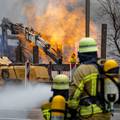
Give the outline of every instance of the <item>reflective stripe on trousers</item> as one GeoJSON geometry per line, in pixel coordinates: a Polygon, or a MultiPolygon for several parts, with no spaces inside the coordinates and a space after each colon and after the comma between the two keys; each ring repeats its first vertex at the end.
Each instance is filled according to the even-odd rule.
{"type": "Polygon", "coordinates": [[[111,120],[111,113],[97,113],[93,115],[89,117],[89,116],[80,117],[80,120],[111,120]]]}
{"type": "Polygon", "coordinates": [[[98,106],[96,104],[92,104],[88,106],[80,106],[80,114],[81,116],[90,115],[98,113],[102,113],[102,109],[98,106]]]}

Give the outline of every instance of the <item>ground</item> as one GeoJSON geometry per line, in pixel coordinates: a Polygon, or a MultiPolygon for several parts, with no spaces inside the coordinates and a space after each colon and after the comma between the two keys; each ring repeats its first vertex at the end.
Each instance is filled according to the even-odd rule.
{"type": "MultiPolygon", "coordinates": [[[[35,109],[37,110],[29,111],[29,113],[28,115],[26,111],[11,111],[7,110],[7,111],[2,110],[2,112],[0,109],[0,120],[43,120],[43,118],[39,109],[35,109]]],[[[120,120],[120,110],[118,111],[119,110],[115,111],[114,115],[111,117],[111,120],[120,120]]]]}

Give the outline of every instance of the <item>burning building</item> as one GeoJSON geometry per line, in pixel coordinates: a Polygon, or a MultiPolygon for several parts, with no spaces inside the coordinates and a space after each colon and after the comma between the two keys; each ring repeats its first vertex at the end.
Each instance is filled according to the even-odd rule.
{"type": "MultiPolygon", "coordinates": [[[[27,20],[27,26],[31,27],[39,33],[42,38],[50,44],[53,51],[56,52],[57,55],[61,55],[62,52],[63,61],[64,63],[69,62],[69,59],[71,55],[73,52],[77,53],[77,48],[79,44],[79,40],[83,37],[85,36],[85,13],[84,6],[83,8],[79,1],[80,0],[48,0],[48,4],[47,4],[43,13],[44,14],[39,14],[39,9],[37,5],[33,3],[28,3],[24,5],[24,16],[26,16],[27,20]]],[[[26,54],[31,56],[30,52],[32,52],[32,47],[35,45],[32,43],[26,42],[26,39],[24,35],[22,34],[20,34],[17,36],[20,41],[21,42],[23,47],[26,54]],[[30,44],[25,44],[28,43],[30,44]]],[[[49,57],[42,51],[44,50],[39,49],[40,56],[44,63],[50,61],[49,57]]],[[[90,28],[91,33],[95,33],[90,36],[96,38],[96,31],[95,26],[92,20],[91,19],[90,28]]]]}
{"type": "MultiPolygon", "coordinates": [[[[27,23],[39,32],[40,32],[41,36],[51,44],[53,48],[57,49],[58,48],[62,50],[64,62],[68,62],[70,56],[74,51],[75,53],[78,46],[79,39],[85,36],[85,14],[84,9],[77,0],[48,0],[48,5],[46,8],[46,9],[42,15],[37,14],[37,12],[38,10],[36,5],[34,4],[27,4],[25,8],[24,7],[24,12],[27,18],[27,23]]],[[[93,21],[91,21],[90,28],[91,33],[95,33],[96,33],[95,25],[94,25],[93,21]]],[[[92,34],[92,37],[96,38],[96,35],[94,34],[94,35],[92,34]]],[[[40,53],[43,54],[42,52],[40,53]]],[[[45,55],[41,55],[43,56],[45,55]]]]}

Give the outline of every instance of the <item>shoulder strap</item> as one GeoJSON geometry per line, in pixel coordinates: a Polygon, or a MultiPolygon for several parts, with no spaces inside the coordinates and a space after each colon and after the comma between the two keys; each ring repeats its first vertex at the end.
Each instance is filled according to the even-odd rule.
{"type": "Polygon", "coordinates": [[[109,78],[110,78],[110,79],[117,87],[119,91],[120,89],[120,84],[117,83],[113,77],[109,75],[104,75],[109,78]]]}
{"type": "Polygon", "coordinates": [[[97,87],[96,92],[96,98],[99,102],[100,106],[101,105],[103,112],[106,112],[105,102],[104,93],[104,83],[105,85],[104,80],[104,75],[103,66],[102,66],[97,63],[94,65],[96,66],[98,70],[97,83],[96,82],[97,86],[96,89],[97,87]]]}

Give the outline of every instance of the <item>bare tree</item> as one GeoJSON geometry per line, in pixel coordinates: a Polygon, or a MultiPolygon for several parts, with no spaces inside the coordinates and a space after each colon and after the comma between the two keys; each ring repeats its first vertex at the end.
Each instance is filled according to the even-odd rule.
{"type": "Polygon", "coordinates": [[[98,0],[98,3],[99,1],[101,7],[100,8],[99,14],[100,13],[102,13],[101,16],[102,14],[101,18],[103,19],[105,18],[109,28],[108,29],[108,35],[107,39],[109,40],[109,44],[114,43],[118,51],[120,57],[120,48],[119,44],[120,46],[120,40],[119,42],[120,38],[120,0],[98,0]]]}

